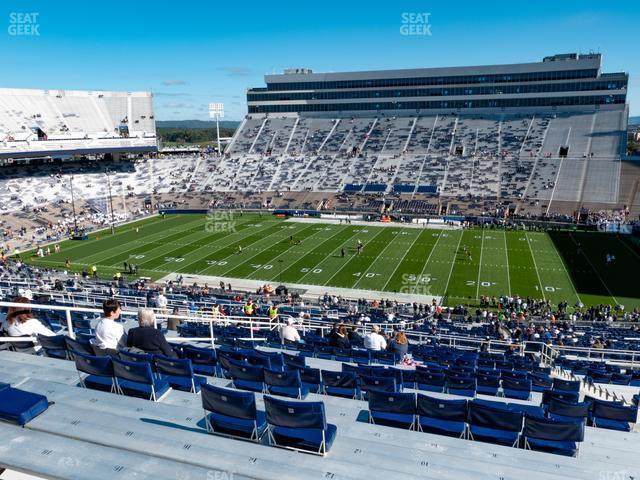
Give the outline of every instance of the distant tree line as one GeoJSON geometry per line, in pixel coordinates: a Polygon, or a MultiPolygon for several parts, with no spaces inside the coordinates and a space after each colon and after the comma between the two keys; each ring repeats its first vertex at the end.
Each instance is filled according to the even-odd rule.
{"type": "MultiPolygon", "coordinates": [[[[174,128],[156,127],[156,133],[163,142],[182,144],[202,144],[217,140],[216,135],[216,129],[214,128],[201,129],[197,128],[174,128]]],[[[234,129],[224,128],[220,128],[220,137],[230,137],[234,134],[234,129]]]]}

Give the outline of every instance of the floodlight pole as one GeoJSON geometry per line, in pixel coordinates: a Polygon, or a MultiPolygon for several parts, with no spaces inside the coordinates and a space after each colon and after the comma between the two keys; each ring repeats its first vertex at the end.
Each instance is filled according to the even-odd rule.
{"type": "Polygon", "coordinates": [[[74,224],[75,235],[78,235],[78,228],[76,211],[75,207],[75,203],[73,187],[73,174],[71,174],[70,177],[69,184],[70,182],[71,199],[73,216],[74,224]]]}

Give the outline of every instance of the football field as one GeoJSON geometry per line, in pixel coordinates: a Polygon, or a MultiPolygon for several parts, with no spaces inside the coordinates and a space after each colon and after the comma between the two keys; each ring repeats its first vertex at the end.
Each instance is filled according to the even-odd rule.
{"type": "Polygon", "coordinates": [[[28,261],[33,264],[64,269],[66,258],[71,262],[71,270],[80,271],[96,266],[100,277],[111,278],[117,271],[124,272],[124,262],[138,266],[137,277],[146,276],[156,280],[172,273],[196,274],[206,276],[258,280],[274,284],[291,283],[344,288],[444,296],[447,304],[475,304],[482,295],[498,296],[507,294],[549,299],[554,303],[564,300],[571,306],[580,301],[585,304],[624,304],[627,310],[640,305],[640,291],[637,278],[640,271],[640,253],[637,246],[628,239],[607,234],[562,231],[550,233],[494,229],[446,230],[404,227],[394,224],[382,224],[378,226],[287,220],[269,215],[220,213],[210,216],[202,214],[175,214],[155,217],[119,227],[114,235],[107,231],[93,233],[87,241],[64,241],[60,253],[41,258],[30,257],[28,261]],[[612,264],[605,264],[607,253],[617,258],[612,264]],[[362,254],[357,253],[356,244],[359,239],[363,245],[362,254]]]}

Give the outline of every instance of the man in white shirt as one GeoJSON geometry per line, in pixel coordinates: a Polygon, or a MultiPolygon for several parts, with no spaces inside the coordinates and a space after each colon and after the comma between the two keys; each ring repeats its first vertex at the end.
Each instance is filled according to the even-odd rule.
{"type": "Polygon", "coordinates": [[[126,339],[123,326],[115,321],[120,317],[121,309],[119,302],[114,299],[106,299],[103,304],[103,309],[104,315],[97,324],[95,338],[91,342],[97,355],[108,355],[117,354],[118,347],[124,347],[126,343],[126,339]]]}
{"type": "Polygon", "coordinates": [[[379,334],[379,327],[376,325],[374,325],[371,332],[364,336],[364,347],[368,350],[376,351],[385,350],[387,347],[387,343],[384,337],[379,334]]]}
{"type": "Polygon", "coordinates": [[[281,332],[281,337],[284,343],[291,342],[300,342],[300,336],[297,330],[293,325],[293,318],[288,318],[286,326],[282,327],[281,332]]]}
{"type": "Polygon", "coordinates": [[[167,314],[168,298],[164,295],[164,291],[165,290],[161,291],[157,298],[157,306],[160,311],[160,314],[165,315],[167,314]]]}

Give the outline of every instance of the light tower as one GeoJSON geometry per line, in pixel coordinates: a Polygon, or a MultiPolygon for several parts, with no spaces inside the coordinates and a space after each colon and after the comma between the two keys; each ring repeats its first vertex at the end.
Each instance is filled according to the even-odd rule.
{"type": "Polygon", "coordinates": [[[222,154],[220,138],[219,125],[219,119],[224,117],[224,103],[209,103],[209,118],[215,118],[216,122],[217,137],[218,151],[220,155],[222,154]]]}

